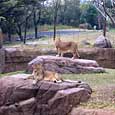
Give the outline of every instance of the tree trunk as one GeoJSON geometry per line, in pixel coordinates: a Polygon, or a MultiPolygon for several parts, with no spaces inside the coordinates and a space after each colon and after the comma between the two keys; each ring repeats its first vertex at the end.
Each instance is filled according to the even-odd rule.
{"type": "Polygon", "coordinates": [[[37,34],[38,29],[36,25],[35,27],[35,39],[38,37],[37,34]]]}
{"type": "Polygon", "coordinates": [[[53,39],[55,42],[56,34],[56,30],[57,20],[58,8],[59,8],[58,3],[56,3],[54,15],[54,32],[53,39]]]}
{"type": "Polygon", "coordinates": [[[106,33],[107,29],[106,31],[107,25],[106,18],[104,18],[103,29],[103,36],[106,37],[106,33]]]}
{"type": "Polygon", "coordinates": [[[98,18],[98,28],[99,30],[102,29],[101,20],[102,17],[99,13],[98,18]]]}
{"type": "Polygon", "coordinates": [[[23,41],[22,31],[21,26],[20,24],[17,24],[17,29],[18,27],[17,32],[17,33],[21,41],[23,41]]]}
{"type": "Polygon", "coordinates": [[[54,21],[54,32],[53,39],[55,42],[56,34],[56,18],[54,21]]]}
{"type": "Polygon", "coordinates": [[[25,25],[24,38],[23,43],[24,41],[24,45],[26,43],[26,39],[27,31],[27,19],[26,17],[25,25]]]}
{"type": "Polygon", "coordinates": [[[35,40],[38,36],[37,35],[37,29],[38,31],[37,24],[36,15],[36,11],[34,9],[34,14],[33,18],[34,24],[35,36],[35,40]]]}
{"type": "Polygon", "coordinates": [[[11,39],[11,28],[9,26],[8,31],[8,38],[9,42],[13,41],[11,39]]]}
{"type": "Polygon", "coordinates": [[[107,29],[106,31],[107,25],[106,16],[107,18],[106,9],[105,2],[106,1],[102,0],[103,4],[104,11],[105,15],[104,19],[103,32],[103,36],[106,37],[106,33],[107,29]]]}

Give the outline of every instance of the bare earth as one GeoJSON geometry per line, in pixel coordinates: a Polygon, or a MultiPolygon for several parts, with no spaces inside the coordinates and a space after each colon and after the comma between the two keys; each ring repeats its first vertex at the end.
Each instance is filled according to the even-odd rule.
{"type": "Polygon", "coordinates": [[[96,103],[95,104],[94,106],[93,104],[91,108],[91,104],[90,107],[80,105],[82,106],[75,108],[74,107],[71,113],[69,114],[72,115],[115,115],[115,85],[110,85],[112,86],[101,87],[103,88],[97,88],[92,95],[91,99],[88,101],[90,101],[89,103],[91,102],[104,103],[106,102],[111,103],[108,107],[108,104],[107,103],[105,104],[100,105],[98,104],[96,105],[96,103]],[[114,109],[113,107],[114,105],[114,109]],[[111,106],[112,105],[112,108],[111,106]]]}

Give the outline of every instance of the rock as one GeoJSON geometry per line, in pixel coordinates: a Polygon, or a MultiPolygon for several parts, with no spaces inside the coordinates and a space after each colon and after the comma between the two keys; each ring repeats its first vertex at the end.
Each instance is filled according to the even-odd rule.
{"type": "Polygon", "coordinates": [[[0,48],[0,73],[2,73],[4,69],[5,65],[5,49],[4,48],[0,48]]]}
{"type": "Polygon", "coordinates": [[[78,73],[76,74],[81,73],[98,73],[105,72],[105,71],[101,66],[100,68],[96,61],[92,60],[80,59],[74,59],[74,60],[70,58],[61,57],[51,56],[38,56],[38,57],[34,59],[30,62],[29,61],[28,67],[28,71],[32,71],[32,65],[38,63],[36,64],[41,64],[39,63],[43,64],[43,65],[45,69],[46,70],[53,71],[59,73],[63,73],[61,74],[65,73],[67,74],[68,73],[78,73]]]}
{"type": "Polygon", "coordinates": [[[82,58],[83,59],[90,59],[91,60],[92,59],[97,61],[100,66],[106,68],[110,68],[115,69],[115,48],[88,48],[84,49],[80,49],[80,55],[82,58]]]}
{"type": "Polygon", "coordinates": [[[91,45],[91,43],[90,42],[86,40],[82,40],[81,43],[81,44],[83,47],[91,45]]]}
{"type": "Polygon", "coordinates": [[[37,56],[42,54],[40,53],[39,49],[31,49],[31,47],[27,49],[24,49],[22,45],[22,48],[5,48],[5,66],[3,71],[6,72],[18,71],[23,70],[27,67],[27,63],[36,57],[37,56]]]}
{"type": "Polygon", "coordinates": [[[78,81],[66,81],[59,83],[50,82],[46,81],[40,81],[36,84],[38,85],[32,85],[32,80],[28,79],[23,79],[24,77],[24,75],[18,74],[17,78],[15,74],[15,76],[5,77],[0,79],[0,115],[17,115],[21,114],[26,115],[66,115],[71,111],[73,107],[77,106],[81,102],[87,102],[90,97],[92,91],[88,84],[84,83],[85,82],[78,83],[78,81]]]}
{"type": "Polygon", "coordinates": [[[112,45],[110,41],[106,36],[105,38],[102,34],[101,36],[99,36],[96,40],[94,44],[94,47],[105,48],[112,48],[112,45]]]}

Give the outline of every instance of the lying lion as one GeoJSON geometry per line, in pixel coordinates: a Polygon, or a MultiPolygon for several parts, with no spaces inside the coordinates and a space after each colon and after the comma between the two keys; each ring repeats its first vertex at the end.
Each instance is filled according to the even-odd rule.
{"type": "Polygon", "coordinates": [[[55,46],[57,50],[58,55],[55,56],[60,56],[60,54],[63,58],[63,54],[68,51],[70,51],[73,55],[72,59],[79,58],[80,56],[78,52],[78,47],[77,43],[71,41],[69,42],[65,42],[61,40],[60,39],[59,37],[56,41],[55,39],[55,46]]]}
{"type": "Polygon", "coordinates": [[[35,64],[31,67],[33,67],[33,71],[32,76],[28,77],[31,78],[34,80],[33,83],[34,84],[36,84],[38,81],[43,80],[56,82],[60,82],[63,81],[62,78],[59,77],[58,73],[50,71],[45,71],[42,64],[35,64]]]}

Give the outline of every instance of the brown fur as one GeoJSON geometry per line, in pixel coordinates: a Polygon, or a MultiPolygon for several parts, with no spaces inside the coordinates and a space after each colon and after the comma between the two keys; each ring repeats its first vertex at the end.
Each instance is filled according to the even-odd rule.
{"type": "Polygon", "coordinates": [[[58,38],[55,42],[55,46],[57,50],[58,55],[56,56],[61,56],[59,55],[63,56],[64,53],[68,51],[70,51],[73,55],[72,59],[73,57],[73,59],[78,58],[80,57],[78,51],[78,47],[77,43],[71,41],[69,42],[65,42],[61,40],[58,38]]]}
{"type": "Polygon", "coordinates": [[[34,79],[35,81],[36,82],[40,80],[53,81],[54,82],[63,81],[62,78],[59,77],[58,73],[50,71],[45,71],[42,64],[34,64],[33,67],[33,71],[32,76],[28,77],[34,79]]]}

